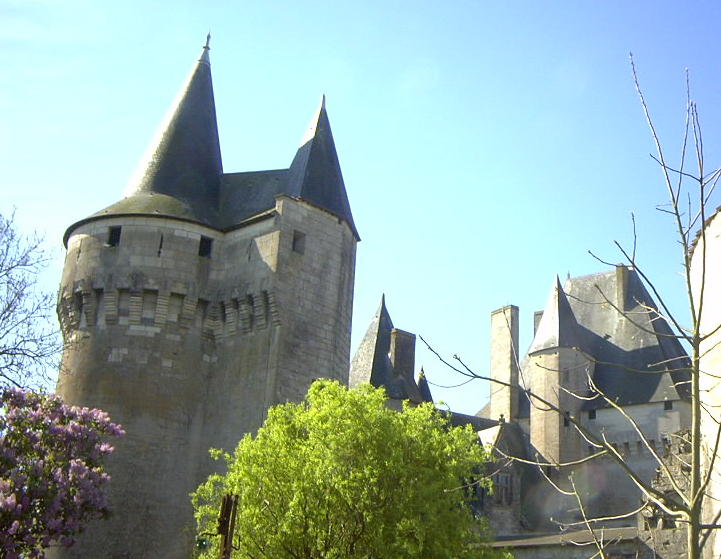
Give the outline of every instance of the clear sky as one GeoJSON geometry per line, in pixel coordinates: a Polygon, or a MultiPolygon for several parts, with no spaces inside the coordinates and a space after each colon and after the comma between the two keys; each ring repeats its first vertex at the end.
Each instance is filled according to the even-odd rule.
{"type": "MultiPolygon", "coordinates": [[[[648,155],[653,148],[631,80],[627,54],[632,51],[661,136],[674,155],[678,152],[684,119],[685,67],[690,68],[693,94],[700,107],[708,159],[712,163],[719,150],[721,43],[718,38],[721,10],[719,2],[625,1],[334,1],[121,1],[0,0],[0,168],[2,172],[1,212],[15,207],[21,228],[42,232],[58,258],[44,280],[49,289],[56,289],[62,263],[61,239],[64,228],[119,199],[131,174],[211,30],[211,57],[224,167],[229,172],[287,167],[322,93],[327,95],[327,106],[355,220],[361,237],[356,272],[353,351],[384,294],[395,326],[424,336],[444,354],[457,353],[480,372],[487,372],[489,312],[506,304],[521,307],[521,350],[530,344],[533,311],[542,309],[557,274],[563,278],[606,269],[588,254],[589,248],[612,262],[622,261],[612,242],[632,243],[630,212],[636,213],[640,259],[681,314],[684,310],[679,253],[668,218],[653,208],[665,200],[660,173],[648,155]]],[[[487,401],[488,386],[473,383],[448,391],[432,386],[434,395],[458,411],[475,412],[487,401]]],[[[435,384],[457,383],[419,342],[416,360],[435,384]]]]}

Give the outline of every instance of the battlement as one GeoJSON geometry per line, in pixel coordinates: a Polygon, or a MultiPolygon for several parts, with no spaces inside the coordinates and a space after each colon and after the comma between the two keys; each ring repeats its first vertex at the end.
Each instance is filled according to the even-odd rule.
{"type": "Polygon", "coordinates": [[[203,337],[219,342],[228,337],[246,335],[281,323],[273,290],[240,294],[236,289],[230,296],[213,298],[191,292],[183,293],[145,289],[82,287],[73,293],[63,292],[58,301],[58,314],[63,332],[66,338],[79,330],[101,329],[116,325],[127,326],[130,332],[151,337],[165,329],[187,330],[193,327],[201,332],[203,337]]]}

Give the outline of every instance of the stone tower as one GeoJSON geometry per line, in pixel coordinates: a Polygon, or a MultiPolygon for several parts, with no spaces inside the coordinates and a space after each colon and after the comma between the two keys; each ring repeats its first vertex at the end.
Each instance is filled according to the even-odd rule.
{"type": "Polygon", "coordinates": [[[546,460],[555,464],[581,458],[581,440],[569,421],[571,417],[578,417],[583,401],[572,394],[586,394],[589,376],[593,376],[593,362],[581,349],[579,326],[558,277],[545,308],[527,358],[526,369],[529,391],[564,412],[558,413],[549,410],[548,406],[536,399],[530,397],[530,443],[546,460]]]}
{"type": "Polygon", "coordinates": [[[347,382],[357,233],[351,212],[323,99],[288,169],[227,174],[222,168],[207,43],[123,200],[71,225],[64,237],[67,253],[59,294],[58,311],[66,344],[58,391],[69,403],[103,408],[127,430],[107,466],[113,478],[110,491],[112,518],[92,526],[76,548],[58,552],[58,556],[93,558],[190,558],[194,527],[188,495],[217,465],[209,460],[208,448],[233,449],[242,435],[258,428],[272,404],[301,399],[314,378],[325,377],[347,382]]]}

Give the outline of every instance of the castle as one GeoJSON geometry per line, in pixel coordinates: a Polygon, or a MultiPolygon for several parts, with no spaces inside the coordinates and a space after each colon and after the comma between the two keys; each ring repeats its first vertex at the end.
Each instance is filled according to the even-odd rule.
{"type": "Polygon", "coordinates": [[[497,444],[509,456],[548,464],[542,476],[538,467],[516,462],[500,467],[499,476],[505,487],[490,504],[490,516],[497,533],[507,535],[558,530],[558,524],[580,520],[576,499],[559,494],[544,477],[562,486],[572,473],[589,516],[612,516],[632,513],[606,526],[634,526],[642,495],[628,475],[609,457],[583,461],[600,451],[575,426],[606,440],[644,481],[653,480],[658,463],[652,453],[662,455],[674,442],[674,434],[690,425],[688,357],[664,319],[659,316],[654,302],[634,269],[620,264],[615,270],[568,279],[563,286],[557,277],[544,310],[534,314],[534,338],[524,357],[518,351],[518,307],[508,306],[491,313],[491,376],[500,383],[491,385],[490,403],[478,413],[484,417],[503,418],[503,431],[490,430],[483,440],[497,444]],[[634,426],[623,414],[634,419],[634,426]]]}
{"type": "MultiPolygon", "coordinates": [[[[300,399],[318,374],[353,385],[364,381],[387,388],[393,406],[404,400],[433,401],[424,376],[415,377],[414,335],[394,327],[383,299],[351,365],[349,361],[356,243],[358,238],[323,100],[288,169],[235,173],[223,172],[207,43],[123,200],[71,225],[64,236],[67,252],[57,307],[66,346],[57,390],[69,403],[103,408],[127,430],[109,464],[113,518],[93,525],[76,548],[54,551],[56,557],[112,558],[149,557],[188,558],[195,531],[188,494],[216,468],[208,456],[208,448],[233,448],[242,434],[259,428],[270,405],[300,399]]],[[[615,410],[598,398],[573,399],[565,389],[585,396],[588,377],[638,419],[646,435],[661,447],[667,435],[687,424],[688,402],[676,383],[679,371],[662,363],[686,358],[681,348],[664,337],[668,326],[652,317],[653,303],[634,270],[621,266],[612,272],[555,283],[544,312],[537,314],[535,338],[526,356],[519,360],[517,307],[505,307],[492,314],[492,376],[505,384],[493,388],[489,405],[476,416],[451,415],[453,424],[471,424],[483,439],[516,455],[559,463],[577,460],[591,452],[570,426],[570,418],[603,433],[651,477],[654,465],[615,410]],[[523,387],[537,392],[569,415],[549,413],[529,400],[523,387]],[[629,322],[618,310],[637,316],[629,322]]],[[[497,493],[482,503],[499,535],[519,535],[547,529],[548,516],[568,510],[568,503],[553,499],[530,468],[515,464],[495,473],[497,493]]],[[[609,463],[599,471],[578,470],[592,482],[600,476],[602,484],[586,486],[598,512],[615,511],[639,499],[609,463]],[[618,503],[619,487],[626,499],[618,503]]]]}
{"type": "Polygon", "coordinates": [[[129,433],[118,445],[109,468],[113,480],[110,498],[117,513],[108,521],[98,523],[75,549],[58,551],[62,557],[141,557],[188,558],[194,537],[194,523],[188,495],[213,469],[208,448],[233,448],[242,434],[259,428],[270,405],[301,399],[318,374],[347,382],[357,233],[348,201],[324,102],[320,106],[288,169],[238,173],[223,173],[207,43],[124,199],[70,226],[64,238],[67,250],[57,309],[66,345],[57,391],[70,403],[104,408],[129,433]]]}

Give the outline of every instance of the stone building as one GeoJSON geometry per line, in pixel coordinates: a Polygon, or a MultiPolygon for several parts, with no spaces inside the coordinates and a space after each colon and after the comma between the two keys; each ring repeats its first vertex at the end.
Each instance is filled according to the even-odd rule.
{"type": "MultiPolygon", "coordinates": [[[[708,492],[709,497],[705,502],[705,522],[718,525],[721,514],[721,464],[719,460],[716,441],[721,419],[721,380],[718,375],[721,370],[721,333],[718,329],[721,324],[721,290],[717,288],[721,283],[721,269],[718,263],[721,257],[721,207],[707,221],[695,240],[691,256],[691,277],[694,290],[694,300],[697,306],[703,304],[699,318],[700,333],[709,336],[700,346],[700,384],[703,406],[701,417],[701,427],[704,440],[703,456],[706,471],[710,471],[711,477],[708,492]]],[[[717,535],[718,530],[713,530],[704,551],[706,559],[715,559],[721,556],[721,536],[717,535]]]]}
{"type": "MultiPolygon", "coordinates": [[[[55,557],[188,558],[195,531],[188,495],[215,468],[206,451],[211,447],[232,448],[243,433],[255,431],[272,404],[300,399],[317,376],[386,387],[395,408],[408,399],[414,402],[433,401],[425,376],[415,376],[415,335],[395,328],[383,300],[349,369],[349,354],[357,232],[349,204],[325,106],[323,100],[288,169],[231,173],[223,172],[207,43],[123,199],[69,227],[64,238],[67,252],[57,307],[66,344],[58,391],[69,403],[103,408],[128,431],[109,461],[113,518],[93,526],[75,549],[54,551],[55,557]]],[[[491,375],[506,384],[494,385],[489,405],[476,416],[451,414],[453,424],[469,424],[505,454],[557,463],[578,460],[591,451],[570,426],[572,417],[594,432],[602,432],[651,480],[655,466],[638,437],[610,405],[588,388],[588,380],[632,415],[655,447],[661,448],[668,435],[688,424],[688,402],[682,384],[685,354],[679,345],[665,336],[669,327],[652,313],[653,303],[634,270],[622,266],[611,272],[556,282],[544,312],[537,313],[534,340],[524,358],[518,359],[518,308],[507,306],[492,314],[491,375]],[[562,409],[564,414],[549,413],[528,400],[525,387],[562,409]]],[[[493,496],[479,495],[499,536],[516,539],[550,529],[548,518],[573,519],[568,502],[551,493],[536,469],[515,465],[498,469],[494,478],[497,490],[493,496]]],[[[596,513],[619,511],[638,504],[639,495],[609,461],[577,468],[596,513]]],[[[547,475],[560,475],[568,470],[560,467],[547,475]]]]}
{"type": "MultiPolygon", "coordinates": [[[[491,377],[505,384],[491,384],[490,402],[478,415],[504,419],[506,444],[520,450],[520,458],[550,464],[544,469],[550,478],[562,484],[572,472],[591,516],[616,515],[636,510],[642,498],[633,481],[609,458],[604,457],[569,466],[598,451],[574,426],[574,421],[592,433],[604,437],[647,482],[654,478],[658,463],[634,427],[610,402],[620,406],[636,423],[654,450],[661,455],[672,434],[690,425],[687,377],[688,357],[676,339],[671,337],[668,324],[654,310],[656,306],[634,269],[621,265],[612,271],[567,279],[563,287],[557,278],[544,310],[534,315],[534,338],[525,356],[518,353],[518,307],[507,306],[491,315],[491,377]],[[549,404],[560,411],[549,411],[549,404]]],[[[558,529],[558,523],[578,520],[577,503],[553,490],[535,466],[515,464],[509,467],[507,481],[515,498],[509,503],[496,503],[491,518],[499,535],[558,529]]],[[[634,517],[612,523],[618,525],[635,524],[634,517]]]]}
{"type": "MultiPolygon", "coordinates": [[[[574,420],[594,434],[603,435],[645,481],[662,486],[663,478],[657,475],[658,463],[636,430],[607,400],[613,401],[634,419],[649,444],[660,457],[679,445],[677,432],[689,426],[688,357],[664,320],[655,313],[655,305],[634,269],[619,265],[612,271],[568,279],[563,287],[557,278],[544,310],[534,314],[534,338],[524,357],[518,352],[519,309],[509,305],[491,313],[491,376],[499,382],[491,384],[490,402],[474,417],[453,413],[450,418],[455,425],[472,424],[484,444],[494,445],[499,460],[491,470],[495,488],[493,494],[479,493],[479,510],[488,517],[499,547],[511,546],[517,559],[538,559],[590,557],[597,553],[591,533],[572,523],[579,520],[577,501],[556,491],[545,477],[562,486],[572,473],[589,516],[629,514],[626,518],[604,523],[605,548],[610,557],[680,559],[685,551],[684,531],[667,520],[663,525],[651,521],[659,511],[643,517],[635,513],[642,504],[642,494],[611,458],[596,458],[588,462],[570,465],[598,451],[573,428],[574,420]],[[535,465],[509,461],[509,457],[548,463],[543,475],[535,465]],[[562,412],[558,414],[528,395],[534,393],[562,412]]],[[[385,387],[394,406],[399,407],[402,400],[414,402],[433,401],[424,375],[414,376],[415,335],[395,328],[383,299],[351,363],[350,384],[366,382],[385,387]]],[[[666,462],[678,466],[678,448],[666,462]]]]}
{"type": "Polygon", "coordinates": [[[189,558],[194,537],[194,524],[188,495],[216,467],[207,456],[209,447],[232,449],[243,434],[259,428],[269,405],[302,398],[313,379],[321,375],[347,383],[357,234],[350,208],[323,100],[288,169],[231,173],[223,171],[207,43],[123,199],[70,226],[64,237],[67,253],[59,294],[58,310],[66,346],[57,390],[69,403],[103,408],[127,430],[107,466],[114,479],[109,491],[114,516],[93,526],[75,549],[56,551],[58,557],[111,558],[189,558]]]}

